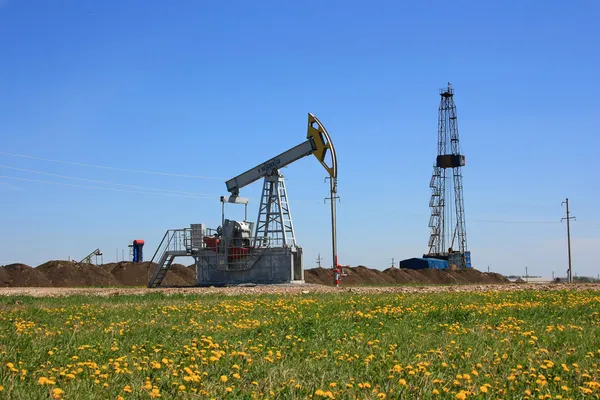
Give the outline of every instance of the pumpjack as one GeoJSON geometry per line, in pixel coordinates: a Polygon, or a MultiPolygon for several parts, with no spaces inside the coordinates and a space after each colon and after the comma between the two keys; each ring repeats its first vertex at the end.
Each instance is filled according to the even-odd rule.
{"type": "Polygon", "coordinates": [[[308,113],[307,137],[305,141],[227,181],[226,185],[229,195],[220,197],[222,212],[221,225],[214,229],[208,228],[203,224],[191,224],[189,228],[168,230],[152,259],[157,261],[157,266],[148,283],[148,287],[159,287],[176,257],[192,257],[195,262],[197,286],[238,284],[245,283],[304,283],[303,252],[296,239],[287,191],[281,169],[307,156],[314,155],[328,173],[331,184],[333,264],[337,280],[342,266],[337,265],[337,254],[335,228],[335,203],[337,187],[337,162],[335,150],[329,134],[321,123],[313,114],[308,113]],[[262,178],[263,186],[257,222],[247,220],[249,199],[238,196],[241,189],[262,178]],[[245,218],[241,221],[225,218],[225,204],[245,205],[245,218]]]}

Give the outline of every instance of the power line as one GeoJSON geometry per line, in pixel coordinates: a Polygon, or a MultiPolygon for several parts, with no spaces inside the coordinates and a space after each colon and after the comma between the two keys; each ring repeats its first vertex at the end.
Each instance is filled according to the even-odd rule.
{"type": "Polygon", "coordinates": [[[95,183],[118,186],[127,187],[146,190],[167,192],[181,194],[187,194],[199,196],[203,196],[218,197],[218,195],[205,194],[201,193],[190,192],[166,189],[152,188],[140,186],[103,181],[90,179],[63,175],[34,170],[20,168],[3,165],[0,165],[0,168],[4,168],[14,170],[33,173],[40,174],[68,179],[78,180],[88,182],[95,183]]]}
{"type": "Polygon", "coordinates": [[[472,219],[468,221],[470,222],[491,223],[496,223],[517,224],[558,224],[561,222],[553,221],[518,221],[496,220],[478,220],[472,219]]]}
{"type": "Polygon", "coordinates": [[[93,186],[80,185],[58,182],[45,181],[32,179],[22,178],[16,177],[4,176],[0,175],[0,179],[7,179],[30,182],[46,184],[64,186],[81,188],[101,190],[123,192],[141,194],[164,195],[162,196],[179,197],[191,198],[204,199],[210,198],[213,196],[199,196],[167,193],[155,192],[148,192],[129,190],[112,188],[108,188],[93,186]]]}
{"type": "Polygon", "coordinates": [[[577,221],[575,223],[576,225],[580,225],[588,227],[596,228],[600,228],[600,225],[596,225],[584,223],[577,221]]]}
{"type": "Polygon", "coordinates": [[[120,171],[125,172],[141,173],[146,174],[166,176],[179,177],[197,179],[225,180],[227,178],[213,177],[201,176],[161,172],[141,170],[130,169],[106,166],[89,164],[61,160],[51,159],[26,155],[16,154],[4,152],[0,152],[0,155],[30,159],[65,164],[87,167],[120,171]]]}

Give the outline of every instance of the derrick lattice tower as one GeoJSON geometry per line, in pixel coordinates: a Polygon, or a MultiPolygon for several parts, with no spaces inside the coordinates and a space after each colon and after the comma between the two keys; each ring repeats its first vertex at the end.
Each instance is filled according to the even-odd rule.
{"type": "Polygon", "coordinates": [[[465,164],[465,156],[461,154],[459,140],[456,107],[454,101],[454,90],[449,82],[447,88],[440,89],[440,102],[438,112],[438,141],[437,156],[430,185],[432,192],[430,203],[431,213],[429,225],[431,232],[429,242],[429,251],[426,257],[446,259],[450,257],[457,260],[457,268],[466,267],[467,240],[465,220],[462,179],[461,169],[465,164]]]}

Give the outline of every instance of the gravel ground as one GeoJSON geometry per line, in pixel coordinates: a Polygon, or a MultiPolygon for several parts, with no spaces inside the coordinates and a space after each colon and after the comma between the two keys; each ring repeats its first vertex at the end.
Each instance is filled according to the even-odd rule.
{"type": "Polygon", "coordinates": [[[220,287],[160,288],[156,289],[142,288],[40,288],[22,287],[0,288],[0,296],[18,296],[51,297],[78,295],[113,296],[126,295],[143,295],[160,291],[166,295],[176,294],[197,295],[219,294],[228,296],[243,295],[275,294],[292,295],[315,293],[339,293],[348,292],[360,294],[397,293],[425,293],[448,292],[464,292],[468,291],[477,292],[493,291],[550,290],[600,290],[600,284],[568,284],[509,284],[426,286],[407,286],[345,287],[337,288],[312,284],[264,285],[232,287],[220,287]]]}

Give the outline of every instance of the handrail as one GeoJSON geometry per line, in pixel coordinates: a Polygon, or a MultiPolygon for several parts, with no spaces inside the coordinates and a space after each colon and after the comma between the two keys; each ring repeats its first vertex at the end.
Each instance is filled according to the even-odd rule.
{"type": "Polygon", "coordinates": [[[163,237],[163,238],[161,241],[150,262],[154,262],[154,260],[156,256],[159,252],[159,251],[162,247],[163,244],[169,233],[169,231],[167,231],[163,237]]]}

